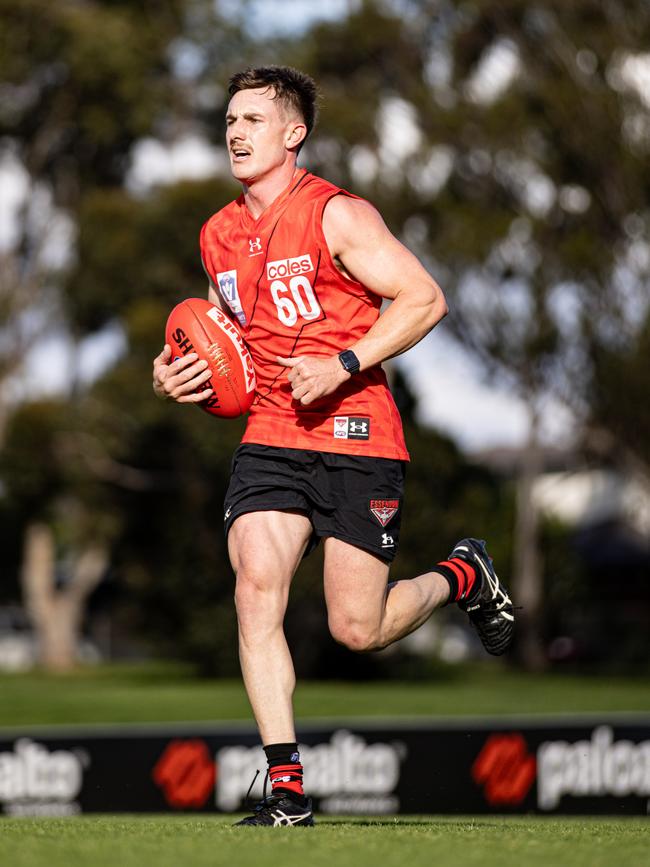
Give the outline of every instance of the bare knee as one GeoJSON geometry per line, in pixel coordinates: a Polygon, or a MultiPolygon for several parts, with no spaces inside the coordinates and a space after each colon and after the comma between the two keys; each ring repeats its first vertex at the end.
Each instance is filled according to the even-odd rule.
{"type": "Polygon", "coordinates": [[[237,572],[234,597],[237,611],[243,613],[255,608],[265,597],[271,593],[271,588],[263,577],[254,571],[243,569],[237,572]]]}
{"type": "Polygon", "coordinates": [[[330,618],[329,625],[330,632],[335,641],[352,651],[360,653],[366,653],[383,649],[380,633],[378,629],[370,625],[351,619],[337,617],[339,618],[330,618]]]}
{"type": "Polygon", "coordinates": [[[266,577],[255,571],[241,569],[237,575],[235,590],[235,604],[240,630],[261,632],[268,628],[274,628],[283,621],[287,602],[287,593],[285,587],[278,582],[272,582],[266,577]]]}

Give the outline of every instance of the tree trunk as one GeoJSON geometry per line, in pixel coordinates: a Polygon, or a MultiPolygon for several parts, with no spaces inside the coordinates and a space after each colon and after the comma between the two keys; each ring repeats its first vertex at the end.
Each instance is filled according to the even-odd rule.
{"type": "Polygon", "coordinates": [[[522,453],[517,485],[516,506],[516,519],[514,535],[514,604],[522,608],[516,612],[516,622],[518,655],[525,669],[531,671],[539,671],[545,668],[547,662],[542,643],[540,621],[542,610],[543,585],[542,562],[539,540],[539,510],[533,499],[533,484],[542,471],[542,457],[538,437],[538,421],[535,408],[531,406],[528,437],[522,453]]]}
{"type": "Polygon", "coordinates": [[[25,606],[37,635],[40,661],[48,671],[68,671],[76,665],[77,646],[87,599],[102,577],[108,561],[106,549],[98,545],[89,546],[82,551],[75,563],[70,576],[62,588],[56,588],[54,537],[51,528],[43,523],[32,523],[27,529],[25,537],[22,574],[22,585],[25,606]]]}

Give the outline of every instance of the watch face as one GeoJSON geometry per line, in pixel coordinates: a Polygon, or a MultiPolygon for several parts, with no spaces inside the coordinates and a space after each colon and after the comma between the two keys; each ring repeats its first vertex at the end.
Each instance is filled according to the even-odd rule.
{"type": "Polygon", "coordinates": [[[357,373],[361,367],[358,359],[355,354],[350,349],[339,354],[339,358],[344,369],[351,374],[357,373]]]}

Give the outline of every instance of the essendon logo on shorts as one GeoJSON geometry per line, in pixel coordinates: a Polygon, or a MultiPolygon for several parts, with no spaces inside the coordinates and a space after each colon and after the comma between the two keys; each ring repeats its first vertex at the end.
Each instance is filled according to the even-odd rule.
{"type": "Polygon", "coordinates": [[[295,275],[304,274],[314,270],[311,258],[309,254],[303,254],[296,257],[268,262],[266,268],[267,279],[271,280],[287,278],[295,275]]]}
{"type": "Polygon", "coordinates": [[[371,512],[378,521],[382,527],[386,527],[388,523],[392,520],[399,510],[399,499],[384,500],[380,499],[370,500],[369,507],[371,512]]]}

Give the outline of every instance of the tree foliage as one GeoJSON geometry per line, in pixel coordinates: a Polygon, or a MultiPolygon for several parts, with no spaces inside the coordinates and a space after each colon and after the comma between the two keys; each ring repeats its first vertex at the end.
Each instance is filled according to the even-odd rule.
{"type": "Polygon", "coordinates": [[[27,0],[18,4],[2,0],[0,11],[2,22],[0,49],[0,79],[3,83],[0,105],[0,135],[10,136],[20,143],[20,156],[31,176],[46,179],[54,189],[57,202],[70,207],[88,187],[120,184],[131,145],[140,137],[149,133],[174,106],[169,104],[171,73],[167,50],[170,40],[182,29],[183,0],[140,0],[136,3],[63,0],[54,4],[38,0],[27,0]]]}

